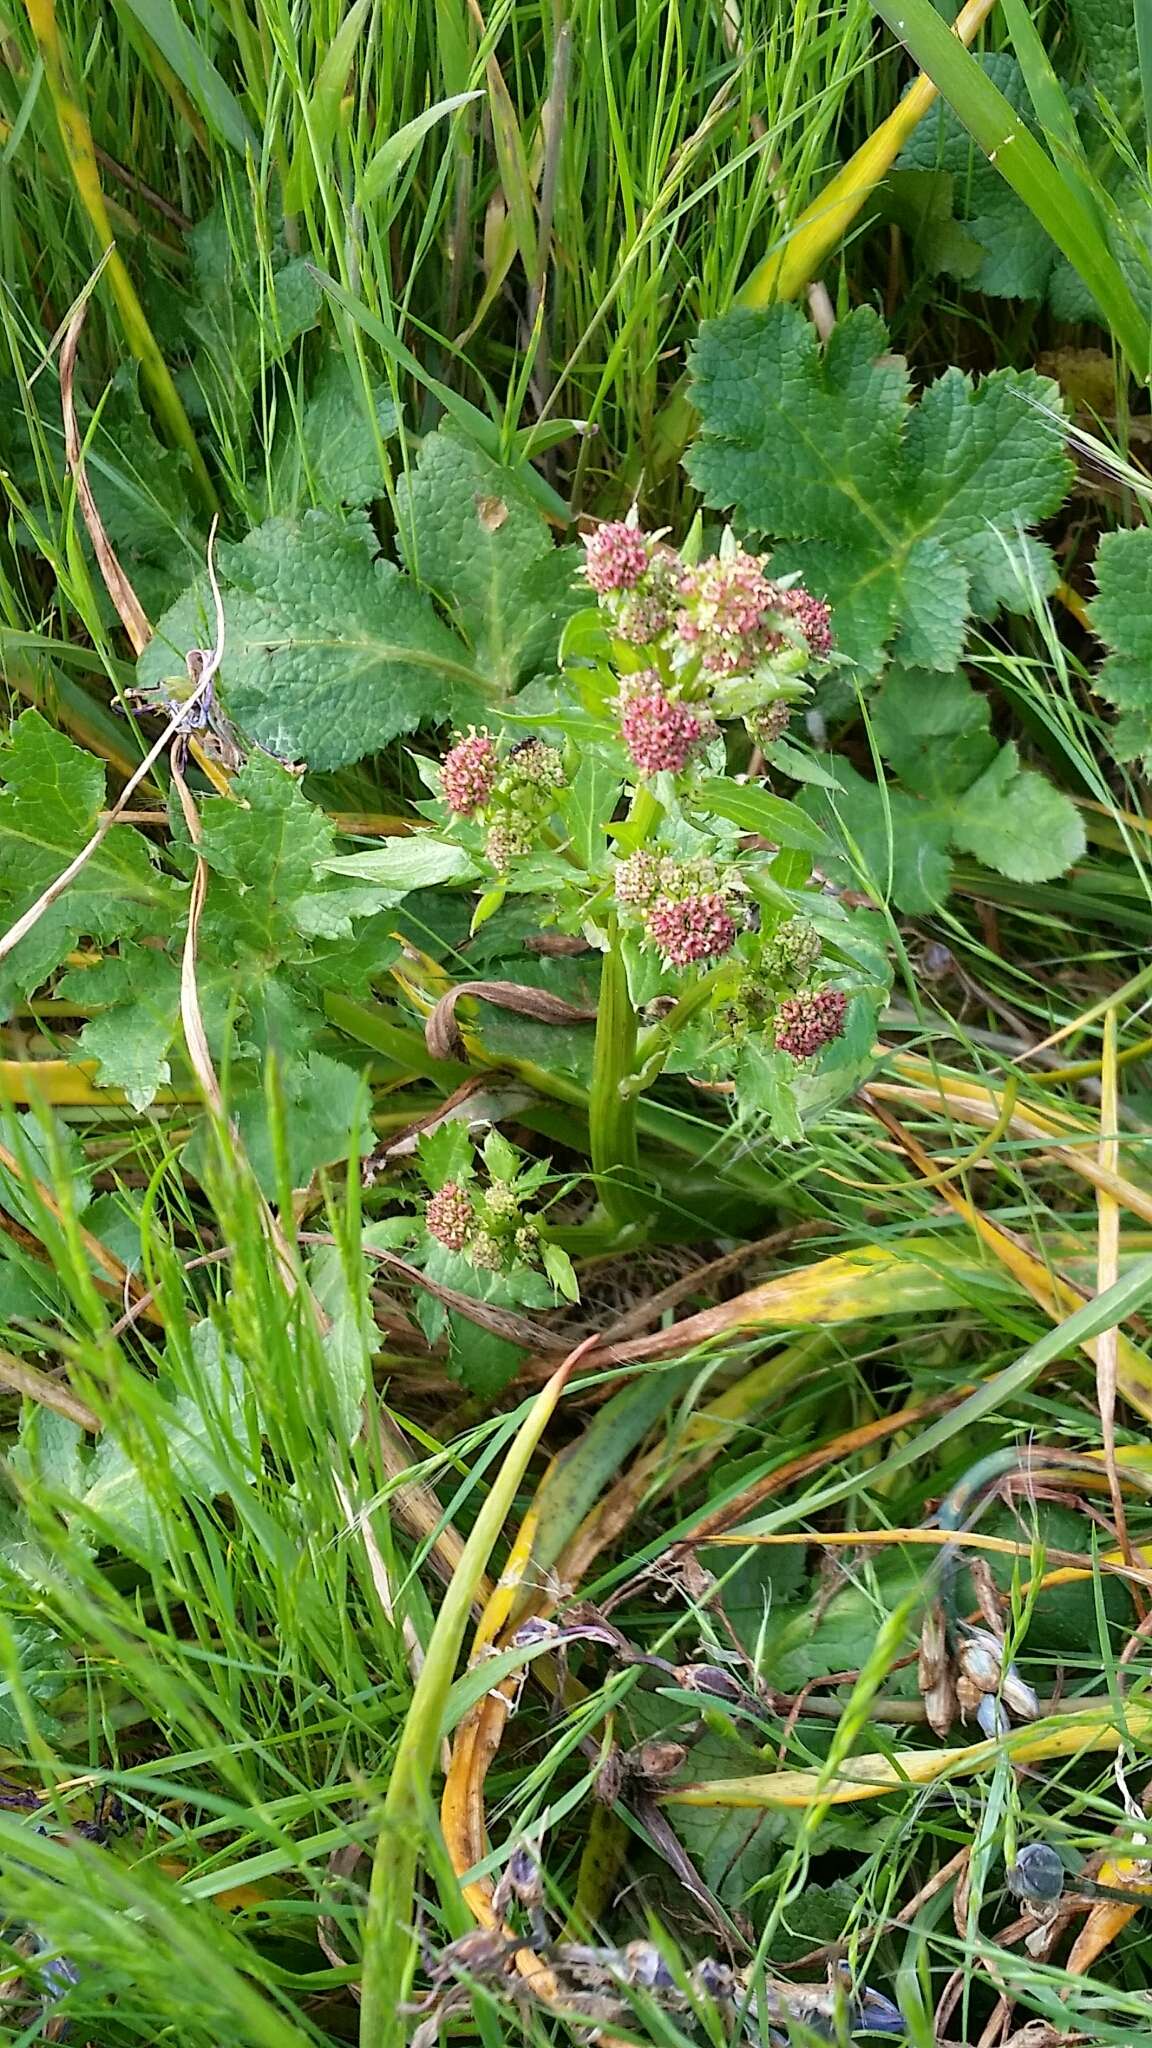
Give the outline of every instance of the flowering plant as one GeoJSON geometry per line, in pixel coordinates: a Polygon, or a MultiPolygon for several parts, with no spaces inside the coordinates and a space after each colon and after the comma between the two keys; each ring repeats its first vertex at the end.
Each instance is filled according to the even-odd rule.
{"type": "Polygon", "coordinates": [[[767,559],[747,553],[726,532],[714,557],[702,558],[697,536],[679,551],[631,518],[599,526],[585,541],[584,576],[595,605],[571,620],[561,649],[566,671],[557,684],[526,693],[488,727],[460,732],[439,763],[420,763],[432,796],[419,807],[436,829],[424,842],[425,878],[468,882],[479,889],[472,934],[529,895],[547,902],[540,921],[603,957],[588,1101],[592,1164],[602,1202],[614,1222],[635,1221],[647,1208],[637,1146],[636,1104],[665,1073],[688,1075],[734,1096],[738,1112],[765,1117],[776,1137],[795,1142],[809,1120],[855,1084],[871,1058],[876,1012],[888,982],[880,922],[874,913],[853,911],[812,872],[826,841],[809,812],[766,787],[767,766],[802,781],[827,781],[827,772],[785,734],[816,679],[836,659],[829,607],[793,578],[773,579],[767,559]]]}

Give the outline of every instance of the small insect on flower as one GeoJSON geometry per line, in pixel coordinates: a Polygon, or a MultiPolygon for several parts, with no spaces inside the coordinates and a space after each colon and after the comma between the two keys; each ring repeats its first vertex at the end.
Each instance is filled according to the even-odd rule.
{"type": "Polygon", "coordinates": [[[500,765],[495,742],[489,733],[471,728],[467,734],[458,739],[443,760],[441,771],[441,792],[450,810],[457,815],[467,816],[482,808],[491,796],[500,765]]]}
{"type": "Polygon", "coordinates": [[[450,1251],[458,1252],[463,1250],[467,1244],[474,1220],[472,1205],[467,1192],[456,1181],[448,1181],[431,1196],[425,1207],[425,1223],[429,1233],[450,1251]]]}
{"type": "Polygon", "coordinates": [[[543,790],[559,790],[565,786],[566,780],[561,750],[530,735],[517,743],[509,753],[501,781],[511,786],[527,785],[543,790]]]}
{"type": "Polygon", "coordinates": [[[776,1012],[774,1039],[776,1049],[791,1054],[798,1062],[815,1057],[822,1049],[842,1036],[847,1009],[847,996],[840,990],[827,989],[818,991],[805,991],[781,1001],[776,1012]]]}
{"type": "Polygon", "coordinates": [[[647,779],[661,772],[680,773],[704,735],[705,725],[690,707],[666,695],[653,671],[643,671],[621,702],[620,731],[639,775],[647,779]]]}

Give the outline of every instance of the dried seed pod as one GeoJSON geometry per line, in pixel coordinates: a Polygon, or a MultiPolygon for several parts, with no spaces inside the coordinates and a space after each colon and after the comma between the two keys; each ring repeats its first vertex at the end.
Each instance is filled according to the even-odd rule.
{"type": "Polygon", "coordinates": [[[977,1722],[985,1736],[991,1739],[1007,1735],[1011,1728],[1010,1717],[1000,1700],[993,1693],[986,1693],[982,1697],[976,1710],[977,1722]]]}
{"type": "Polygon", "coordinates": [[[918,1663],[918,1684],[930,1725],[935,1733],[942,1737],[947,1734],[955,1718],[957,1707],[956,1687],[947,1639],[946,1623],[942,1603],[937,1600],[927,1609],[922,1626],[918,1663]]]}
{"type": "Polygon", "coordinates": [[[514,1848],[494,1891],[492,1899],[493,1911],[501,1918],[513,1901],[530,1913],[543,1907],[543,1889],[540,1871],[535,1858],[527,1848],[521,1845],[514,1848]]]}
{"type": "Polygon", "coordinates": [[[981,1702],[987,1695],[961,1670],[956,1680],[956,1698],[962,1720],[967,1721],[978,1709],[981,1702]]]}
{"type": "Polygon", "coordinates": [[[749,1697],[745,1688],[741,1686],[731,1673],[720,1666],[708,1664],[691,1664],[677,1667],[675,1673],[676,1682],[685,1690],[700,1692],[737,1704],[746,1701],[749,1697]]]}
{"type": "Polygon", "coordinates": [[[962,1674],[984,1693],[996,1693],[1001,1683],[1003,1672],[1003,1646],[988,1630],[970,1629],[962,1635],[957,1646],[957,1660],[962,1674]]]}
{"type": "Polygon", "coordinates": [[[1009,1665],[1005,1671],[1001,1688],[1001,1699],[1011,1713],[1021,1720],[1032,1720],[1038,1718],[1040,1710],[1038,1697],[1032,1687],[1023,1681],[1014,1663],[1009,1665]]]}
{"type": "Polygon", "coordinates": [[[968,1572],[981,1614],[988,1628],[998,1640],[1002,1640],[1004,1631],[1000,1596],[989,1566],[985,1558],[973,1558],[968,1561],[968,1572]]]}
{"type": "Polygon", "coordinates": [[[611,1807],[620,1797],[626,1777],[626,1768],[623,1753],[614,1745],[600,1763],[595,1773],[592,1788],[594,1798],[604,1807],[611,1807]]]}
{"type": "Polygon", "coordinates": [[[673,1775],[683,1763],[688,1753],[686,1744],[652,1738],[642,1742],[629,1751],[624,1760],[628,1775],[651,1782],[662,1781],[673,1775]]]}

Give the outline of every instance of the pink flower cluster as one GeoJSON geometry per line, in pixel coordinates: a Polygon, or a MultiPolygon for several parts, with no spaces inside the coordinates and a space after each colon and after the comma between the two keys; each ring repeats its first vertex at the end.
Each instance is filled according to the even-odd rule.
{"type": "Polygon", "coordinates": [[[789,645],[788,620],[797,625],[813,655],[826,655],[832,647],[829,606],[799,587],[783,587],[764,574],[764,559],[739,551],[727,559],[714,559],[685,571],[678,588],[686,607],[676,615],[675,630],[681,643],[699,656],[704,672],[721,678],[751,672],[761,660],[789,645]]]}
{"type": "Polygon", "coordinates": [[[678,899],[667,896],[658,897],[643,914],[646,936],[657,946],[669,967],[684,967],[720,957],[731,949],[738,931],[722,894],[717,891],[706,891],[678,899]]]}
{"type": "Polygon", "coordinates": [[[645,574],[649,565],[649,544],[638,526],[632,522],[614,521],[602,524],[592,534],[583,536],[586,553],[584,571],[590,586],[600,596],[632,590],[645,574]]]}
{"type": "Polygon", "coordinates": [[[466,816],[482,808],[491,796],[500,765],[495,741],[489,733],[470,728],[469,732],[456,742],[445,757],[441,767],[441,791],[451,812],[466,816]]]}
{"type": "Polygon", "coordinates": [[[810,1059],[842,1035],[848,1003],[846,993],[836,989],[805,991],[781,1001],[776,1012],[774,1038],[776,1049],[790,1054],[799,1061],[810,1059]]]}
{"type": "Polygon", "coordinates": [[[448,1249],[455,1252],[463,1251],[467,1243],[474,1219],[472,1204],[466,1192],[458,1182],[448,1181],[428,1199],[425,1209],[425,1223],[429,1233],[448,1249]]]}
{"type": "Polygon", "coordinates": [[[680,774],[705,731],[702,721],[689,706],[668,696],[662,688],[655,671],[646,671],[631,680],[632,685],[622,700],[620,715],[620,730],[637,772],[641,777],[648,778],[662,771],[680,774]]]}

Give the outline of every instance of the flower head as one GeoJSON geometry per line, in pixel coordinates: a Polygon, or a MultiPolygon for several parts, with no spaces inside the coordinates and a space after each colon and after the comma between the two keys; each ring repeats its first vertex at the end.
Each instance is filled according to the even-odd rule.
{"type": "Polygon", "coordinates": [[[706,561],[685,571],[678,584],[682,607],[675,620],[677,636],[686,652],[698,657],[704,672],[723,679],[753,672],[763,660],[795,643],[795,628],[806,642],[809,655],[824,655],[832,648],[829,607],[801,587],[783,586],[766,575],[767,559],[736,550],[731,555],[706,561]]]}
{"type": "Polygon", "coordinates": [[[485,846],[485,854],[492,866],[502,873],[507,871],[515,860],[530,851],[531,841],[529,833],[520,822],[500,821],[493,824],[487,835],[485,846]]]}
{"type": "Polygon", "coordinates": [[[816,597],[801,586],[794,586],[780,593],[780,608],[791,616],[804,636],[813,657],[823,659],[831,652],[833,644],[831,625],[831,608],[825,601],[816,597]]]}
{"type": "Polygon", "coordinates": [[[645,934],[660,950],[668,967],[683,967],[719,957],[729,951],[735,941],[737,929],[723,896],[717,891],[707,891],[677,899],[666,895],[658,898],[644,913],[645,934]]]}
{"type": "Polygon", "coordinates": [[[822,947],[819,933],[807,919],[794,917],[785,921],[765,942],[762,955],[762,964],[765,972],[772,980],[805,980],[820,961],[822,947]]]}
{"type": "Polygon", "coordinates": [[[651,902],[660,889],[662,864],[656,854],[641,848],[616,865],[614,876],[614,890],[618,903],[630,907],[640,907],[651,902]]]}
{"type": "Polygon", "coordinates": [[[504,1270],[507,1260],[506,1246],[493,1233],[482,1228],[475,1234],[470,1246],[470,1254],[473,1265],[479,1270],[499,1273],[504,1270]]]}
{"type": "Polygon", "coordinates": [[[592,533],[583,537],[586,551],[584,570],[588,582],[598,595],[631,590],[646,573],[649,563],[649,544],[638,526],[630,521],[614,521],[602,524],[592,533]]]}
{"type": "Polygon", "coordinates": [[[450,1251],[458,1252],[463,1250],[468,1240],[474,1219],[470,1197],[458,1182],[448,1181],[430,1197],[425,1208],[425,1223],[429,1233],[450,1251]]]}
{"type": "Polygon", "coordinates": [[[644,671],[636,678],[620,706],[620,730],[639,776],[646,778],[665,770],[674,774],[681,772],[705,731],[702,721],[691,708],[665,694],[654,671],[644,671]]]}
{"type": "Polygon", "coordinates": [[[472,729],[456,742],[445,757],[441,769],[441,791],[449,809],[459,815],[468,815],[483,807],[491,796],[499,768],[499,760],[495,743],[489,732],[472,729]]]}
{"type": "Polygon", "coordinates": [[[518,1219],[520,1213],[518,1201],[515,1190],[510,1182],[497,1180],[492,1182],[485,1199],[485,1205],[489,1219],[502,1223],[506,1223],[518,1219]]]}
{"type": "Polygon", "coordinates": [[[785,735],[795,708],[794,703],[784,698],[778,698],[764,709],[755,714],[750,721],[750,728],[755,742],[763,749],[769,748],[785,735]]]}
{"type": "Polygon", "coordinates": [[[504,766],[501,781],[511,788],[517,785],[527,785],[543,790],[557,790],[564,787],[566,780],[561,750],[533,736],[521,741],[511,751],[504,766]]]}
{"type": "Polygon", "coordinates": [[[848,999],[845,992],[835,989],[805,991],[781,1001],[776,1012],[774,1039],[776,1049],[790,1054],[797,1060],[810,1059],[843,1034],[848,999]]]}

